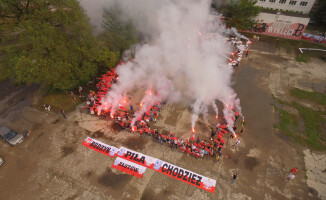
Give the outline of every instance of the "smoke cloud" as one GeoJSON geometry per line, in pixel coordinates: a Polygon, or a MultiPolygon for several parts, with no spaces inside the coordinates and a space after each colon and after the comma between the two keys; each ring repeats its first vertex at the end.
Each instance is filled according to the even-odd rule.
{"type": "Polygon", "coordinates": [[[155,103],[163,101],[181,102],[189,104],[192,108],[193,114],[191,121],[194,128],[199,115],[203,115],[204,120],[207,116],[208,108],[213,108],[218,116],[218,109],[214,100],[218,100],[224,104],[223,113],[228,123],[229,130],[233,132],[234,114],[233,108],[240,110],[240,102],[231,86],[231,76],[234,69],[228,65],[228,57],[232,49],[227,41],[226,33],[235,31],[224,28],[219,18],[215,18],[214,24],[210,18],[210,2],[197,0],[106,0],[83,0],[82,2],[91,17],[91,13],[87,7],[88,4],[94,5],[98,4],[102,7],[121,9],[121,19],[131,20],[138,31],[150,35],[150,41],[145,44],[139,44],[135,46],[135,56],[131,61],[119,66],[116,70],[119,76],[118,82],[113,85],[109,95],[102,99],[102,103],[112,106],[112,113],[116,110],[127,95],[127,92],[135,88],[146,90],[140,110],[136,112],[136,117],[133,123],[155,103]]]}

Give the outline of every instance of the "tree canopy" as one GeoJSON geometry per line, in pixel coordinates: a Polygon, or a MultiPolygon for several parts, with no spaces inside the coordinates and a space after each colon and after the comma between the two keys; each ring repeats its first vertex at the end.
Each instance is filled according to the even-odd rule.
{"type": "Polygon", "coordinates": [[[318,2],[318,6],[315,12],[314,12],[312,16],[314,20],[315,20],[321,25],[325,28],[326,28],[326,0],[321,0],[318,2]]]}
{"type": "Polygon", "coordinates": [[[234,2],[234,1],[230,3],[223,9],[222,10],[223,15],[225,16],[226,24],[231,27],[234,27],[238,29],[248,30],[250,28],[255,24],[255,22],[253,18],[257,16],[260,12],[260,8],[256,5],[255,7],[256,1],[248,0],[241,0],[238,2],[234,2]]]}
{"type": "Polygon", "coordinates": [[[49,1],[39,0],[2,0],[0,3],[0,30],[1,38],[0,59],[2,58],[0,65],[8,70],[16,83],[37,83],[54,90],[63,91],[78,87],[78,85],[86,83],[97,74],[99,68],[106,68],[115,66],[118,60],[119,56],[118,52],[110,51],[107,47],[99,45],[95,37],[93,36],[89,21],[77,0],[53,0],[49,1]]]}
{"type": "Polygon", "coordinates": [[[129,21],[123,21],[118,17],[122,15],[121,14],[118,7],[114,9],[105,9],[103,15],[103,21],[102,26],[104,30],[103,31],[101,35],[100,33],[100,39],[104,41],[108,47],[109,46],[113,51],[119,51],[121,55],[124,50],[128,49],[134,44],[137,42],[137,34],[138,34],[135,28],[131,22],[129,21]]]}

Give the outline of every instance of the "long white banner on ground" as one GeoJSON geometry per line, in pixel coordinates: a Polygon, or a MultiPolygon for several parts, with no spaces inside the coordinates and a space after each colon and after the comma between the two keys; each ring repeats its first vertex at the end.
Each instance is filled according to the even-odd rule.
{"type": "Polygon", "coordinates": [[[87,147],[103,154],[107,155],[111,157],[114,157],[116,153],[117,153],[119,149],[113,146],[108,145],[92,138],[88,137],[83,141],[82,145],[83,145],[87,147]]]}
{"type": "Polygon", "coordinates": [[[188,170],[158,159],[129,149],[121,146],[119,150],[116,147],[108,145],[97,140],[87,137],[82,144],[87,147],[114,158],[115,155],[123,159],[117,159],[112,166],[117,169],[127,173],[141,178],[143,174],[140,167],[146,167],[179,180],[197,187],[210,192],[214,193],[216,184],[216,180],[209,178],[188,170]],[[132,166],[133,167],[139,169],[140,174],[134,173],[132,166]],[[131,162],[138,165],[131,165],[130,161],[131,162]]]}
{"type": "Polygon", "coordinates": [[[118,150],[117,156],[135,163],[146,167],[152,169],[153,169],[155,163],[157,159],[143,154],[126,148],[124,147],[120,147],[119,152],[118,150]]]}
{"type": "Polygon", "coordinates": [[[176,179],[192,185],[207,191],[214,193],[216,184],[216,180],[209,178],[188,170],[174,165],[169,163],[140,153],[126,148],[122,146],[118,151],[117,156],[135,163],[146,167],[176,179]]]}
{"type": "Polygon", "coordinates": [[[117,157],[115,161],[112,165],[111,167],[112,167],[119,170],[129,174],[135,176],[139,178],[142,178],[144,173],[145,172],[147,168],[134,163],[127,160],[123,159],[119,157],[117,157]]]}

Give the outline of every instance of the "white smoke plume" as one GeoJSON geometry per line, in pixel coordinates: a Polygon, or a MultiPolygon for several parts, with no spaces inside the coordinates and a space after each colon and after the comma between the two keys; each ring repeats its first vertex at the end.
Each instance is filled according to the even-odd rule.
{"type": "Polygon", "coordinates": [[[227,30],[231,31],[228,33],[233,34],[238,37],[242,39],[244,39],[248,41],[249,39],[243,35],[238,32],[233,26],[232,28],[227,30]]]}
{"type": "MultiPolygon", "coordinates": [[[[135,88],[147,90],[145,96],[142,100],[143,104],[140,110],[136,114],[136,121],[149,108],[155,103],[165,100],[169,101],[189,103],[193,110],[192,123],[192,128],[194,128],[199,115],[202,114],[205,120],[207,116],[208,106],[213,104],[217,116],[218,110],[215,104],[215,100],[221,101],[224,105],[223,113],[225,118],[228,123],[229,130],[233,132],[234,114],[233,108],[235,107],[239,110],[239,102],[234,91],[231,87],[231,77],[233,70],[228,64],[228,58],[231,48],[226,41],[228,38],[223,34],[228,31],[221,22],[212,24],[209,19],[209,8],[210,2],[197,0],[106,0],[106,6],[118,6],[122,14],[121,19],[131,20],[137,29],[141,32],[150,35],[150,41],[145,44],[140,44],[135,47],[135,56],[132,60],[123,65],[119,66],[116,70],[119,75],[118,83],[112,85],[112,89],[106,97],[102,99],[102,103],[106,102],[106,105],[112,105],[112,113],[117,109],[123,98],[127,96],[127,92],[135,88]],[[152,91],[152,95],[148,95],[148,91],[152,91]],[[213,30],[211,26],[215,26],[213,30]]],[[[91,0],[92,4],[96,4],[96,0],[91,0]]],[[[104,0],[100,0],[102,4],[103,5],[104,0]]]]}
{"type": "Polygon", "coordinates": [[[216,114],[216,118],[218,118],[218,109],[214,100],[212,103],[212,105],[216,114]]]}

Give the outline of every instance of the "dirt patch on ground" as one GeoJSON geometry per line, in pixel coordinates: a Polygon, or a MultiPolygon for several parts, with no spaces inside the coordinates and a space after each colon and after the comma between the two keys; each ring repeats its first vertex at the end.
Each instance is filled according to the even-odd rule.
{"type": "Polygon", "coordinates": [[[151,189],[150,188],[146,188],[143,193],[140,199],[141,200],[157,200],[155,192],[151,189]]]}
{"type": "Polygon", "coordinates": [[[94,138],[100,138],[104,136],[104,132],[100,131],[95,131],[97,132],[91,133],[91,137],[94,138]]]}
{"type": "Polygon", "coordinates": [[[306,168],[307,182],[307,183],[309,187],[309,193],[313,195],[314,196],[318,196],[322,199],[326,199],[326,173],[324,172],[325,168],[326,159],[326,155],[313,153],[309,150],[307,148],[304,152],[305,155],[304,158],[306,168]]]}
{"type": "Polygon", "coordinates": [[[253,171],[254,168],[259,165],[259,161],[255,158],[249,157],[245,159],[244,162],[245,168],[251,171],[253,171]]]}
{"type": "Polygon", "coordinates": [[[106,172],[107,173],[102,174],[98,179],[98,183],[107,187],[110,187],[114,189],[121,189],[121,185],[125,185],[130,181],[132,177],[130,175],[126,174],[117,174],[113,172],[109,167],[106,172]]]}
{"type": "Polygon", "coordinates": [[[128,137],[127,139],[122,142],[122,144],[128,148],[135,149],[140,149],[140,150],[145,148],[146,144],[148,143],[148,139],[143,137],[133,136],[132,137],[128,137]]]}
{"type": "Polygon", "coordinates": [[[74,152],[75,151],[74,148],[69,146],[66,146],[62,148],[63,157],[65,157],[70,154],[74,152]]]}
{"type": "Polygon", "coordinates": [[[318,197],[318,194],[317,190],[313,189],[315,188],[308,187],[308,190],[311,195],[315,197],[318,197]]]}
{"type": "Polygon", "coordinates": [[[169,186],[168,187],[163,189],[158,193],[157,193],[151,189],[150,188],[146,188],[143,193],[143,194],[140,199],[143,200],[159,200],[170,199],[170,197],[174,192],[174,191],[173,187],[169,186]]]}
{"type": "Polygon", "coordinates": [[[52,124],[56,124],[60,122],[60,119],[57,119],[53,121],[52,124]]]}

